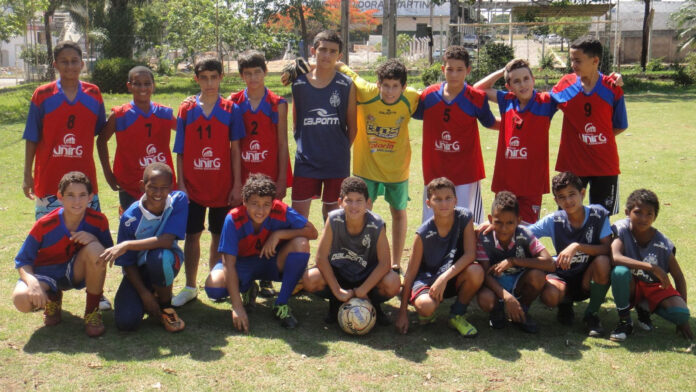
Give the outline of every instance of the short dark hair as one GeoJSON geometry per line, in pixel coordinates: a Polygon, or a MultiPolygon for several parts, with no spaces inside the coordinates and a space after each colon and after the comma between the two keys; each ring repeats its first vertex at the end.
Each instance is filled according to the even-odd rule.
{"type": "Polygon", "coordinates": [[[238,69],[240,76],[245,68],[254,68],[259,67],[265,72],[267,72],[266,58],[262,52],[255,50],[248,50],[241,54],[238,58],[238,69]]]}
{"type": "Polygon", "coordinates": [[[324,30],[316,35],[313,41],[313,48],[316,49],[321,41],[325,41],[332,42],[338,44],[339,48],[339,52],[342,53],[343,49],[343,42],[340,36],[336,31],[330,30],[324,30]]]}
{"type": "Polygon", "coordinates": [[[141,65],[139,65],[134,67],[129,71],[128,76],[128,81],[131,83],[136,74],[145,73],[150,77],[154,85],[154,75],[152,71],[149,67],[141,65]]]}
{"type": "Polygon", "coordinates": [[[257,195],[260,197],[268,197],[275,198],[277,189],[275,183],[271,179],[271,178],[263,174],[255,173],[249,176],[242,188],[242,197],[245,202],[249,200],[253,195],[257,195]]]}
{"type": "Polygon", "coordinates": [[[509,83],[509,74],[513,71],[519,69],[527,69],[532,77],[533,74],[529,64],[526,60],[522,59],[514,59],[507,63],[504,69],[504,79],[506,83],[509,83]]]}
{"type": "Polygon", "coordinates": [[[381,84],[385,79],[398,80],[403,87],[407,81],[407,70],[403,63],[402,63],[397,59],[389,59],[384,63],[379,66],[376,70],[378,80],[381,84]]]}
{"type": "Polygon", "coordinates": [[[204,56],[199,59],[195,62],[194,69],[195,75],[198,76],[200,72],[207,71],[217,71],[221,75],[223,72],[223,68],[222,64],[218,58],[211,56],[204,56]]]}
{"type": "Polygon", "coordinates": [[[470,56],[467,50],[462,46],[458,45],[454,45],[448,47],[445,52],[443,59],[443,64],[450,60],[460,60],[464,61],[466,66],[469,67],[470,65],[470,56]]]}
{"type": "Polygon", "coordinates": [[[626,203],[626,210],[630,211],[634,208],[639,205],[648,205],[654,207],[655,217],[657,217],[659,210],[659,200],[657,195],[653,191],[646,189],[642,188],[633,191],[628,197],[626,203]]]}
{"type": "Polygon", "coordinates": [[[598,57],[601,61],[603,48],[601,43],[599,40],[592,38],[583,38],[585,39],[578,40],[572,43],[570,47],[572,49],[579,49],[585,54],[591,57],[598,57]]]}
{"type": "Polygon", "coordinates": [[[506,191],[501,191],[496,194],[494,200],[492,204],[491,214],[495,214],[497,212],[513,212],[517,216],[519,216],[519,205],[518,201],[516,197],[512,192],[506,191]]]}
{"type": "Polygon", "coordinates": [[[70,49],[75,50],[78,54],[81,59],[82,55],[82,50],[76,42],[68,40],[64,40],[66,41],[61,41],[57,43],[53,50],[53,58],[55,62],[60,52],[66,49],[70,49]]]}
{"type": "Polygon", "coordinates": [[[82,184],[86,187],[88,194],[92,194],[93,188],[91,182],[87,176],[83,173],[78,171],[72,171],[65,174],[61,179],[58,186],[58,192],[63,195],[68,186],[72,184],[82,184]]]}
{"type": "Polygon", "coordinates": [[[148,165],[145,169],[143,173],[143,182],[146,183],[156,174],[154,173],[168,175],[170,182],[174,181],[173,180],[173,172],[171,168],[166,164],[162,162],[155,162],[148,165]]]}
{"type": "Polygon", "coordinates": [[[364,196],[367,201],[369,198],[369,194],[368,190],[367,185],[364,180],[358,177],[354,176],[350,176],[343,180],[341,184],[340,193],[339,197],[343,198],[349,193],[358,193],[364,196]]]}
{"type": "Polygon", "coordinates": [[[558,174],[552,178],[552,191],[555,197],[557,192],[569,186],[575,187],[578,191],[582,191],[585,187],[581,179],[573,173],[567,171],[558,174]]]}
{"type": "Polygon", "coordinates": [[[427,184],[426,189],[426,193],[428,200],[433,195],[436,190],[443,189],[451,189],[452,193],[456,195],[456,189],[454,183],[446,177],[440,177],[432,180],[427,184]]]}

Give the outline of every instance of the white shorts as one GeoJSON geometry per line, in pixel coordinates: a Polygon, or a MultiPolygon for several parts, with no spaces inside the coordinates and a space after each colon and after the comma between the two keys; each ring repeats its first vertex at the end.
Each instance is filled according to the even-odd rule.
{"type": "MultiPolygon", "coordinates": [[[[457,199],[457,206],[469,209],[473,215],[474,224],[477,225],[484,221],[483,204],[480,187],[480,180],[472,183],[455,186],[455,192],[457,199]]],[[[426,205],[427,195],[427,187],[424,187],[423,196],[423,207],[422,222],[424,222],[433,216],[432,209],[426,205]]]]}

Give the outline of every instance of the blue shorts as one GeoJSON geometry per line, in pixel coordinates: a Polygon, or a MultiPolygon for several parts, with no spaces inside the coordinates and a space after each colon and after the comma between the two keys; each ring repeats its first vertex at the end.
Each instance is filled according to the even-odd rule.
{"type": "Polygon", "coordinates": [[[85,287],[85,282],[74,282],[74,272],[73,268],[78,252],[71,260],[65,263],[43,266],[34,267],[34,276],[41,282],[46,283],[53,292],[63,291],[71,289],[81,289],[85,287]]]}
{"type": "Polygon", "coordinates": [[[504,273],[499,276],[493,276],[500,285],[508,292],[516,296],[517,296],[515,292],[516,286],[518,282],[523,275],[527,270],[522,270],[516,273],[506,274],[504,273]]]}
{"type": "MultiPolygon", "coordinates": [[[[274,281],[278,282],[282,281],[282,273],[278,270],[277,263],[277,258],[273,257],[269,259],[256,256],[238,258],[235,265],[239,281],[239,289],[240,293],[246,292],[255,280],[261,280],[274,281]]],[[[223,262],[219,261],[210,272],[223,269],[223,262]]],[[[230,296],[227,292],[225,296],[230,296]]]]}

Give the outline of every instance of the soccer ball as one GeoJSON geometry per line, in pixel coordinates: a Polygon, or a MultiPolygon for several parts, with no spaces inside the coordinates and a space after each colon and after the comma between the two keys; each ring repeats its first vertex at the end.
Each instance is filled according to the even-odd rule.
{"type": "Polygon", "coordinates": [[[366,334],[374,327],[376,320],[376,311],[372,304],[368,300],[354,297],[340,306],[338,313],[338,322],[341,328],[347,333],[353,335],[362,335],[366,334]]]}

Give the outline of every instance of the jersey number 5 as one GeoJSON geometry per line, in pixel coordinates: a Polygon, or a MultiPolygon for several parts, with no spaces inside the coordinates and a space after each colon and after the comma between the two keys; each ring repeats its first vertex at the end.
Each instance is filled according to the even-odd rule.
{"type": "Polygon", "coordinates": [[[449,122],[450,118],[450,108],[446,108],[444,109],[443,120],[445,122],[449,122]]]}

